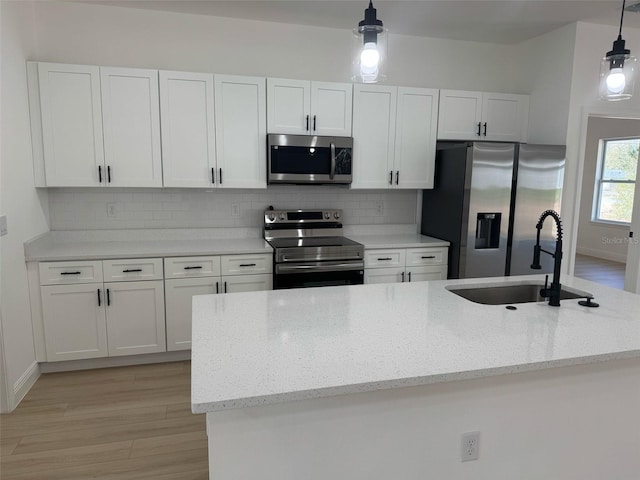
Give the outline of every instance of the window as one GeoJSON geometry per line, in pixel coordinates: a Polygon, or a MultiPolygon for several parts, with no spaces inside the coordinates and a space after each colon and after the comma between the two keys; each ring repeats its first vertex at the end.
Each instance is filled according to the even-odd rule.
{"type": "Polygon", "coordinates": [[[640,147],[640,138],[626,139],[602,140],[596,183],[596,193],[594,197],[593,220],[598,221],[625,224],[630,224],[633,208],[634,194],[640,147]]]}

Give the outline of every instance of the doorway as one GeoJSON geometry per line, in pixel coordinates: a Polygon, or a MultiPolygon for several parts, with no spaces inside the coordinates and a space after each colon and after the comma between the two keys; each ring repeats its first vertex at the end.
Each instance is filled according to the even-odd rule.
{"type": "Polygon", "coordinates": [[[640,232],[636,226],[640,221],[640,196],[638,184],[638,164],[640,156],[640,119],[599,116],[589,116],[587,126],[578,225],[574,275],[615,288],[636,291],[640,286],[633,279],[637,277],[640,260],[637,243],[640,232]],[[629,234],[635,230],[635,239],[629,234]]]}

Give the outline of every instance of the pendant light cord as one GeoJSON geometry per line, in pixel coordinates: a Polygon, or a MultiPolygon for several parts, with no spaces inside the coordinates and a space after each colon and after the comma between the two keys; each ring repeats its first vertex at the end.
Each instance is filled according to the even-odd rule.
{"type": "Polygon", "coordinates": [[[624,13],[626,1],[627,0],[623,0],[623,4],[621,13],[621,17],[619,30],[619,34],[618,38],[620,39],[621,38],[621,34],[623,22],[624,13]]]}

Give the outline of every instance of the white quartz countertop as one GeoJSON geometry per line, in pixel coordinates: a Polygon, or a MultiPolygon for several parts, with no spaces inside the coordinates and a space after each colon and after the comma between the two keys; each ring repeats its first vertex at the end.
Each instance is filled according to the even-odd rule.
{"type": "Polygon", "coordinates": [[[563,286],[592,293],[601,306],[597,308],[580,307],[575,300],[563,300],[561,307],[552,307],[543,302],[517,304],[517,310],[507,310],[504,305],[484,305],[471,302],[447,290],[447,286],[472,286],[487,283],[521,283],[533,280],[543,281],[543,276],[456,280],[314,288],[196,296],[193,303],[192,390],[192,412],[199,413],[321,397],[419,385],[640,356],[640,296],[571,277],[562,278],[563,286]]]}
{"type": "Polygon", "coordinates": [[[450,242],[435,238],[414,233],[401,233],[399,234],[364,234],[346,235],[351,239],[364,245],[366,249],[383,248],[408,248],[431,247],[448,247],[450,242]]]}
{"type": "Polygon", "coordinates": [[[143,235],[136,239],[133,235],[114,236],[101,240],[94,233],[90,236],[47,234],[25,244],[25,261],[46,261],[85,260],[184,256],[201,256],[206,255],[271,253],[273,248],[261,238],[184,238],[143,235]]]}

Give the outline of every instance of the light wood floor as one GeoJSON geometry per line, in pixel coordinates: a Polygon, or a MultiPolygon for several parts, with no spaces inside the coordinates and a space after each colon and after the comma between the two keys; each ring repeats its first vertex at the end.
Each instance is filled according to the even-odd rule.
{"type": "Polygon", "coordinates": [[[204,480],[208,479],[207,445],[204,415],[193,415],[190,410],[190,361],[160,364],[43,374],[15,411],[0,416],[0,479],[5,480],[71,480],[88,479],[113,480],[204,480]]]}
{"type": "Polygon", "coordinates": [[[579,254],[577,254],[575,263],[574,276],[578,277],[611,287],[620,289],[624,289],[625,264],[602,259],[579,254]]]}

